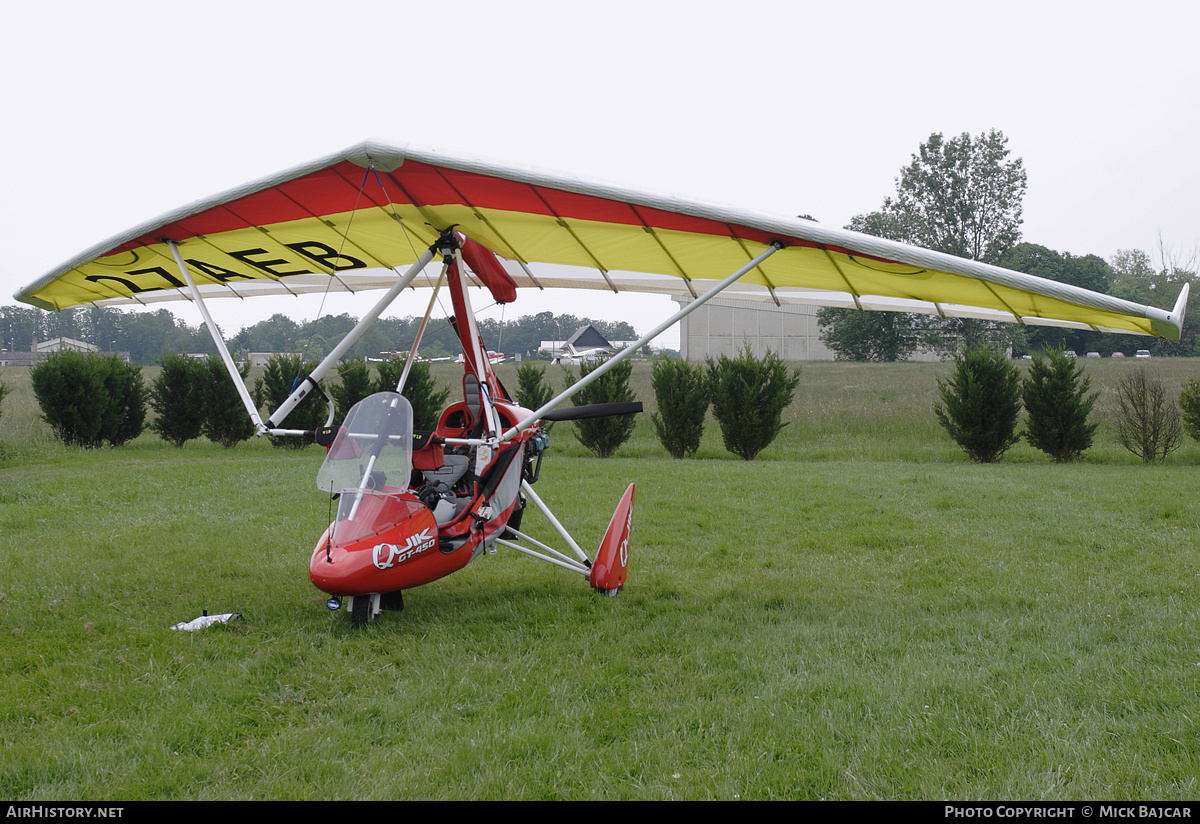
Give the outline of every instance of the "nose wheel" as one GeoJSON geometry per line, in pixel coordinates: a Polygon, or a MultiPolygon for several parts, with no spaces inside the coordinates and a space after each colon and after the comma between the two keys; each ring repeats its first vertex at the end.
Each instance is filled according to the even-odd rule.
{"type": "Polygon", "coordinates": [[[356,628],[363,626],[384,610],[393,611],[402,611],[404,607],[403,602],[403,596],[401,590],[382,594],[377,593],[361,596],[349,596],[347,600],[351,621],[351,626],[356,628]]]}
{"type": "Polygon", "coordinates": [[[357,628],[366,625],[380,611],[379,607],[380,595],[376,593],[364,596],[350,596],[348,607],[350,612],[351,626],[357,628]]]}

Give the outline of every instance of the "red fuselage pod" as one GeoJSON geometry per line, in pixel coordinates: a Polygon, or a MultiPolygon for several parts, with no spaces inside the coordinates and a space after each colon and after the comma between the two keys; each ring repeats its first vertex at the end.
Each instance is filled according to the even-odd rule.
{"type": "Polygon", "coordinates": [[[627,578],[628,556],[635,490],[635,484],[630,484],[620,501],[614,513],[596,556],[590,575],[590,584],[595,589],[608,592],[619,590],[624,584],[627,578]]]}
{"type": "Polygon", "coordinates": [[[409,493],[386,487],[383,492],[348,492],[343,494],[339,507],[339,517],[321,537],[310,559],[310,578],[317,588],[332,595],[353,596],[390,592],[415,587],[443,577],[463,567],[472,557],[468,547],[448,554],[439,551],[437,526],[431,510],[409,493]]]}

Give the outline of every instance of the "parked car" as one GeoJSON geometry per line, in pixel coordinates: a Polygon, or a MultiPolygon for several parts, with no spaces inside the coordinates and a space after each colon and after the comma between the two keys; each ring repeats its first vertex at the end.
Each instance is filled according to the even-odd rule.
{"type": "Polygon", "coordinates": [[[1073,350],[1066,350],[1064,353],[1065,357],[1072,359],[1077,358],[1077,353],[1073,350]]]}
{"type": "Polygon", "coordinates": [[[1150,350],[1140,349],[1135,352],[1135,358],[1151,358],[1150,350]]]}
{"type": "Polygon", "coordinates": [[[1086,354],[1086,358],[1100,358],[1100,354],[1095,351],[1091,351],[1086,354]]]}
{"type": "Polygon", "coordinates": [[[1117,351],[1112,353],[1111,357],[1114,358],[1123,358],[1126,356],[1121,352],[1117,351]]]}

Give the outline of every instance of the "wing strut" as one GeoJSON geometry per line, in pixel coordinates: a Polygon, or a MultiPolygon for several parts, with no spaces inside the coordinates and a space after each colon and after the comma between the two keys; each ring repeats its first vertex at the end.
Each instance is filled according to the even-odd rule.
{"type": "Polygon", "coordinates": [[[637,341],[627,347],[589,373],[563,392],[504,433],[499,442],[506,442],[534,423],[545,413],[604,374],[618,363],[630,357],[643,346],[758,266],[773,254],[784,247],[783,241],[773,240],[767,249],[716,285],[703,295],[680,310],[637,341]]]}
{"type": "Polygon", "coordinates": [[[267,428],[250,396],[240,373],[227,348],[218,328],[215,324],[194,281],[173,240],[166,240],[179,269],[186,282],[199,309],[205,324],[209,332],[240,397],[240,398],[259,434],[264,434],[267,428]]]}

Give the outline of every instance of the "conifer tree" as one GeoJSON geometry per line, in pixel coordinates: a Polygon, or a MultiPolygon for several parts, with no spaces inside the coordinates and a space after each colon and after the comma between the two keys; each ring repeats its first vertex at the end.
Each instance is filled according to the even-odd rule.
{"type": "MultiPolygon", "coordinates": [[[[413,363],[401,393],[411,404],[413,411],[413,430],[431,430],[436,428],[439,417],[450,395],[450,389],[439,389],[428,362],[418,361],[413,363]]],[[[375,391],[380,392],[394,392],[404,369],[405,359],[394,357],[378,365],[379,373],[375,391]]]]}
{"type": "MultiPolygon", "coordinates": [[[[270,415],[288,398],[296,385],[316,367],[315,363],[305,363],[299,355],[274,354],[270,359],[263,374],[256,380],[254,390],[254,401],[265,415],[270,415]]],[[[327,420],[327,405],[320,393],[312,391],[293,409],[282,423],[286,429],[313,431],[327,420]]],[[[312,438],[290,436],[270,438],[274,446],[302,450],[313,443],[312,438]]]]}
{"type": "Polygon", "coordinates": [[[1030,444],[1049,455],[1059,462],[1073,461],[1091,446],[1098,424],[1089,423],[1089,418],[1099,393],[1088,394],[1091,380],[1084,374],[1084,367],[1060,351],[1052,351],[1045,357],[1038,355],[1033,358],[1029,372],[1022,384],[1022,396],[1027,415],[1025,438],[1030,444]]]}
{"type": "MultiPolygon", "coordinates": [[[[236,386],[219,357],[210,357],[203,365],[201,371],[203,405],[206,413],[202,431],[206,438],[227,448],[231,448],[253,436],[257,430],[244,406],[236,386]]],[[[249,372],[249,364],[238,369],[244,382],[249,372]]]]}
{"type": "Polygon", "coordinates": [[[1194,378],[1184,381],[1179,400],[1179,406],[1185,431],[1194,439],[1200,440],[1200,381],[1194,378]]]}
{"type": "MultiPolygon", "coordinates": [[[[608,458],[631,436],[636,424],[633,414],[624,414],[578,420],[574,422],[577,438],[582,445],[600,458],[608,458]]],[[[606,403],[634,402],[636,398],[629,384],[632,373],[632,362],[624,359],[591,383],[571,396],[572,402],[578,406],[606,403]]],[[[581,364],[581,379],[602,365],[598,363],[588,364],[581,364]]],[[[565,376],[567,387],[575,383],[573,371],[567,368],[565,376]]]]}
{"type": "Polygon", "coordinates": [[[537,366],[532,361],[526,360],[521,363],[517,370],[518,385],[515,400],[523,407],[532,411],[539,409],[553,398],[552,391],[545,381],[545,366],[537,366]]]}
{"type": "Polygon", "coordinates": [[[200,436],[206,415],[206,408],[203,399],[203,365],[183,354],[165,354],[160,361],[160,373],[152,383],[149,392],[150,406],[157,416],[149,427],[164,440],[179,448],[187,442],[200,436]]]}
{"type": "Polygon", "coordinates": [[[144,428],[147,398],[141,368],[135,364],[128,364],[115,355],[109,357],[62,350],[31,370],[31,382],[44,418],[59,439],[66,443],[93,449],[107,443],[117,447],[140,435],[144,428]]]}
{"type": "Polygon", "coordinates": [[[329,386],[329,391],[334,400],[337,411],[335,423],[340,424],[354,405],[372,394],[376,390],[371,378],[369,366],[365,360],[353,359],[342,362],[338,367],[339,384],[329,386]]]}
{"type": "Polygon", "coordinates": [[[693,456],[698,449],[703,433],[705,417],[709,406],[709,385],[702,369],[677,358],[662,358],[654,362],[651,381],[658,409],[651,417],[658,439],[673,458],[693,456]]]}
{"type": "Polygon", "coordinates": [[[939,422],[972,459],[981,463],[996,462],[1018,439],[1016,430],[1020,409],[1021,390],[1019,372],[1003,354],[984,344],[963,350],[955,357],[956,369],[947,381],[939,381],[940,401],[934,409],[939,422]]]}
{"type": "Polygon", "coordinates": [[[737,359],[722,355],[715,363],[710,357],[707,362],[707,376],[714,415],[720,425],[725,448],[745,460],[752,460],[775,439],[786,423],[782,421],[783,412],[791,402],[801,377],[798,369],[789,374],[786,365],[775,353],[768,351],[762,359],[756,358],[747,344],[737,359]]]}

